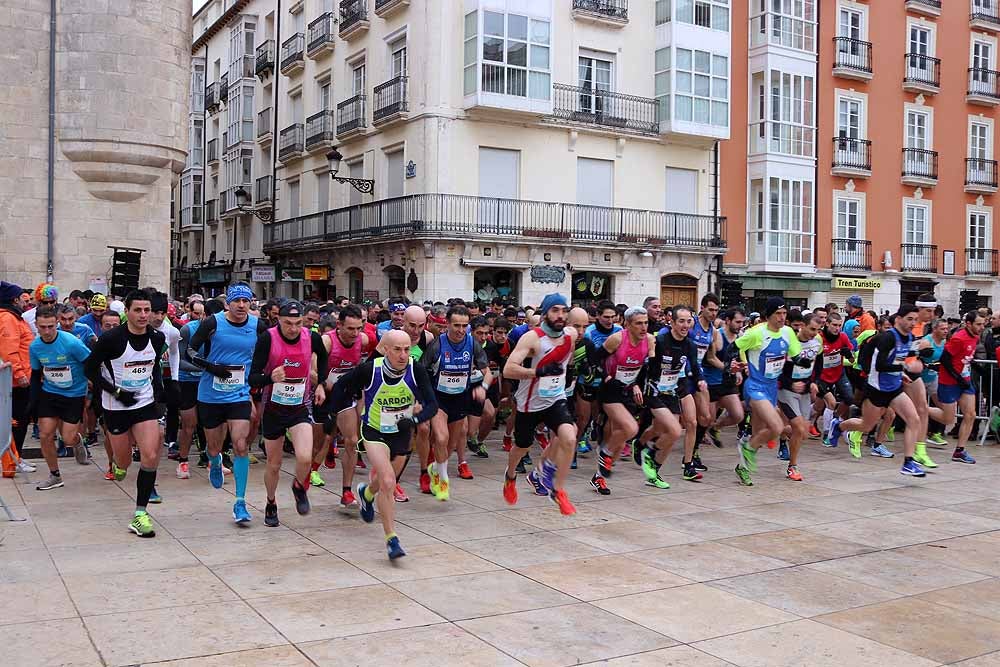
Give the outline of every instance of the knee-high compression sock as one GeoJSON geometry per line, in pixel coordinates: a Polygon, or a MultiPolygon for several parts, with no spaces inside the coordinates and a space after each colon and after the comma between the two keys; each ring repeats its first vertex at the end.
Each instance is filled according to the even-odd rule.
{"type": "Polygon", "coordinates": [[[697,454],[698,449],[706,434],[708,429],[703,426],[699,425],[696,427],[695,450],[697,454]]]}
{"type": "Polygon", "coordinates": [[[399,472],[396,476],[396,481],[398,485],[402,476],[411,458],[412,453],[405,455],[404,462],[399,472]]]}
{"type": "Polygon", "coordinates": [[[249,457],[246,455],[233,457],[233,475],[235,479],[236,500],[244,500],[248,480],[249,468],[249,457]]]}
{"type": "Polygon", "coordinates": [[[152,492],[154,488],[157,474],[156,468],[148,468],[141,466],[137,477],[136,486],[137,491],[136,508],[136,512],[145,512],[152,492]]]}

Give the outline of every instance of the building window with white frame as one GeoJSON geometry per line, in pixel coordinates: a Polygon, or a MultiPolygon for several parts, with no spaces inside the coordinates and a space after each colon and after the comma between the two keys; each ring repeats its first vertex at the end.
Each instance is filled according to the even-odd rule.
{"type": "Polygon", "coordinates": [[[983,185],[996,187],[997,181],[997,168],[996,163],[993,159],[992,132],[992,123],[983,118],[971,118],[969,125],[969,141],[966,178],[966,185],[983,185]]]}
{"type": "Polygon", "coordinates": [[[655,98],[658,104],[658,119],[662,121],[670,119],[671,109],[670,97],[671,91],[671,47],[667,47],[656,50],[654,60],[654,78],[655,98]]]}
{"type": "Polygon", "coordinates": [[[996,89],[997,79],[994,71],[995,65],[995,51],[993,42],[982,39],[973,38],[970,57],[970,70],[969,93],[992,96],[996,89]]]}
{"type": "Polygon", "coordinates": [[[748,254],[751,262],[756,263],[794,265],[813,265],[814,214],[813,207],[813,183],[809,181],[771,177],[767,179],[759,179],[751,182],[750,213],[750,228],[748,254]]]}
{"type": "Polygon", "coordinates": [[[863,197],[839,195],[834,197],[833,268],[856,270],[871,270],[871,261],[869,251],[870,245],[865,240],[864,201],[863,197]]]}
{"type": "Polygon", "coordinates": [[[729,11],[729,0],[675,0],[676,6],[676,21],[722,31],[728,31],[730,22],[729,11]]]}
{"type": "Polygon", "coordinates": [[[991,211],[982,209],[970,208],[968,212],[968,221],[966,255],[966,273],[972,275],[996,275],[997,269],[995,258],[997,254],[991,249],[992,241],[991,237],[992,219],[991,211]]]}
{"type": "Polygon", "coordinates": [[[673,113],[676,120],[693,122],[721,127],[728,127],[729,113],[728,57],[713,54],[705,51],[677,48],[675,55],[675,84],[676,90],[673,113]]]}
{"type": "Polygon", "coordinates": [[[930,224],[930,208],[928,204],[907,203],[904,208],[904,220],[902,258],[902,270],[919,271],[936,271],[936,263],[933,249],[930,244],[931,235],[930,224]]]}
{"type": "Polygon", "coordinates": [[[407,72],[407,46],[406,35],[392,42],[389,46],[389,66],[390,64],[389,78],[394,79],[398,77],[405,76],[407,72]]]}
{"type": "Polygon", "coordinates": [[[806,157],[815,157],[814,77],[770,69],[767,85],[764,80],[766,72],[757,72],[752,77],[752,89],[757,98],[752,110],[751,152],[758,153],[763,152],[776,153],[806,157]]]}
{"type": "Polygon", "coordinates": [[[905,120],[905,137],[903,167],[903,174],[930,178],[936,178],[936,155],[932,149],[931,111],[927,109],[912,109],[906,109],[905,120]]]}
{"type": "Polygon", "coordinates": [[[816,20],[814,0],[749,0],[757,11],[751,18],[751,46],[770,44],[812,53],[816,52],[815,36],[816,28],[816,20]]]}
{"type": "Polygon", "coordinates": [[[581,111],[587,113],[603,113],[606,99],[606,93],[614,92],[614,77],[615,65],[613,56],[609,54],[589,54],[581,54],[578,58],[578,68],[579,106],[581,111]]]}
{"type": "MultiPolygon", "coordinates": [[[[512,13],[505,13],[482,10],[482,23],[481,47],[478,51],[481,59],[481,70],[480,84],[482,92],[545,100],[550,99],[551,90],[550,37],[550,22],[512,13]]],[[[475,12],[466,16],[466,65],[469,65],[469,24],[476,21],[475,12]]]]}

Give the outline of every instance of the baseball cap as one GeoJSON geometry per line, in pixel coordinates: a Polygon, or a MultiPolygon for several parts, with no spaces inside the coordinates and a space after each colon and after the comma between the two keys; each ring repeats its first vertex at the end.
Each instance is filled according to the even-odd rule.
{"type": "Polygon", "coordinates": [[[98,293],[93,295],[90,304],[91,308],[107,308],[108,304],[107,297],[102,294],[98,293]]]}
{"type": "Polygon", "coordinates": [[[301,317],[303,310],[302,305],[296,301],[290,300],[281,305],[279,312],[279,316],[292,317],[301,317]]]}

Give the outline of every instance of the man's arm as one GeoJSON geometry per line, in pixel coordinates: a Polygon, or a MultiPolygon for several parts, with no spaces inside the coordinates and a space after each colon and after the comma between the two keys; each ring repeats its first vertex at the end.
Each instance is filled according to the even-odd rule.
{"type": "Polygon", "coordinates": [[[873,343],[878,354],[875,366],[876,371],[884,373],[895,373],[902,372],[903,368],[902,364],[895,363],[895,339],[891,334],[885,333],[876,334],[877,338],[873,343]]]}
{"type": "Polygon", "coordinates": [[[189,342],[191,337],[189,325],[185,324],[180,330],[178,344],[179,369],[187,372],[196,373],[201,371],[201,368],[192,363],[188,355],[189,347],[189,342]]]}
{"type": "Polygon", "coordinates": [[[536,333],[528,330],[518,341],[514,349],[509,356],[504,367],[504,376],[513,380],[529,380],[537,377],[537,369],[527,368],[522,365],[526,358],[537,356],[539,352],[538,337],[536,333]]]}
{"type": "Polygon", "coordinates": [[[168,357],[171,374],[171,378],[176,382],[179,376],[180,364],[179,341],[180,335],[176,328],[171,325],[166,330],[165,335],[168,346],[168,357]]]}
{"type": "Polygon", "coordinates": [[[414,416],[414,423],[419,424],[428,421],[438,412],[438,407],[436,399],[436,393],[431,383],[427,370],[418,364],[414,364],[413,368],[414,378],[417,384],[419,391],[419,398],[421,409],[419,413],[414,416]]]}
{"type": "Polygon", "coordinates": [[[84,372],[88,380],[96,387],[114,395],[118,389],[115,384],[104,377],[101,371],[101,367],[105,360],[109,359],[114,352],[117,345],[120,341],[123,331],[119,329],[115,329],[98,339],[84,365],[84,372]]]}
{"type": "Polygon", "coordinates": [[[203,319],[194,335],[191,339],[189,343],[187,354],[192,363],[201,368],[206,368],[208,363],[206,359],[198,355],[198,350],[206,347],[206,357],[208,353],[206,345],[210,342],[211,335],[216,331],[217,325],[217,321],[214,316],[203,319]]]}
{"type": "Polygon", "coordinates": [[[264,372],[270,355],[271,347],[271,335],[258,335],[253,354],[248,382],[252,388],[260,388],[272,383],[272,378],[264,372]]]}

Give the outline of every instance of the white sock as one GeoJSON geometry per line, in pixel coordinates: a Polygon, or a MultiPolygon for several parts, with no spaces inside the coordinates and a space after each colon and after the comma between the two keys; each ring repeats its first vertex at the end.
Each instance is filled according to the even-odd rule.
{"type": "Polygon", "coordinates": [[[447,461],[443,463],[434,463],[435,467],[442,481],[448,481],[448,466],[447,461]]]}
{"type": "Polygon", "coordinates": [[[834,416],[834,412],[829,408],[825,408],[823,415],[823,429],[824,433],[828,433],[834,416]]]}

